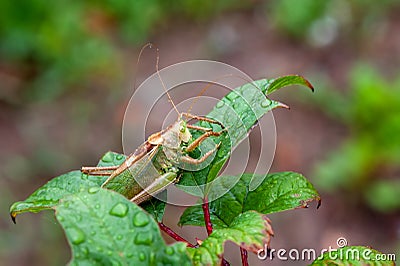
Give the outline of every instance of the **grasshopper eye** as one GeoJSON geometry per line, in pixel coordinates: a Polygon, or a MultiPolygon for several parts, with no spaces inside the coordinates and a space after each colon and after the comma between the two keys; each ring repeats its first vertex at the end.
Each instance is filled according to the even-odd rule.
{"type": "Polygon", "coordinates": [[[180,132],[183,133],[185,132],[186,128],[185,126],[180,126],[180,132]]]}

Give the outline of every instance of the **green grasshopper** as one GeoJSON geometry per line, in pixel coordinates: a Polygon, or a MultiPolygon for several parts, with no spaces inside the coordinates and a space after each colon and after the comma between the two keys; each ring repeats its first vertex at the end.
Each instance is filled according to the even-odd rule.
{"type": "MultiPolygon", "coordinates": [[[[82,167],[81,171],[86,174],[103,176],[110,175],[101,187],[111,189],[121,193],[128,197],[133,202],[139,204],[151,198],[151,195],[162,191],[170,184],[177,180],[178,167],[181,163],[199,165],[216,152],[220,144],[216,144],[214,148],[208,151],[199,158],[192,158],[187,154],[195,149],[207,138],[211,136],[220,136],[224,131],[215,132],[210,128],[205,128],[188,124],[184,117],[198,120],[220,125],[223,128],[222,124],[217,121],[204,117],[192,115],[187,113],[181,113],[176,121],[165,129],[159,132],[153,134],[131,154],[127,158],[121,165],[108,167],[82,167]],[[140,184],[131,180],[132,184],[124,184],[125,180],[116,180],[116,177],[121,176],[126,170],[130,170],[135,180],[141,180],[140,184]],[[196,139],[192,140],[192,136],[188,129],[204,131],[202,135],[196,139]],[[181,144],[188,144],[186,147],[181,144]]],[[[126,179],[126,176],[121,177],[126,179]]]]}
{"type": "Polygon", "coordinates": [[[153,194],[163,191],[168,185],[177,181],[179,169],[180,165],[200,165],[216,152],[221,144],[216,144],[213,148],[201,155],[201,158],[192,158],[188,154],[196,149],[203,141],[212,136],[220,136],[225,130],[224,126],[218,121],[205,117],[193,115],[189,113],[179,113],[168,92],[162,80],[158,70],[158,55],[157,58],[156,70],[165,92],[174,109],[178,114],[177,120],[162,131],[153,134],[131,154],[126,159],[120,166],[100,167],[82,167],[81,170],[84,174],[103,176],[109,176],[106,181],[102,184],[102,188],[110,189],[118,192],[122,194],[133,202],[139,204],[151,198],[153,194]],[[214,132],[212,128],[207,128],[189,124],[187,120],[193,119],[219,125],[223,129],[218,132],[214,132]],[[205,132],[200,137],[193,139],[189,129],[205,132]]]}

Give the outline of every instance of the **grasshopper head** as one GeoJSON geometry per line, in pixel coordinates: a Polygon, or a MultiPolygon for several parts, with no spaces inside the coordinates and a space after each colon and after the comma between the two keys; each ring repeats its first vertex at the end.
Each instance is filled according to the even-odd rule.
{"type": "Polygon", "coordinates": [[[191,134],[188,129],[186,121],[181,120],[179,131],[179,136],[182,141],[186,143],[191,139],[191,134]]]}

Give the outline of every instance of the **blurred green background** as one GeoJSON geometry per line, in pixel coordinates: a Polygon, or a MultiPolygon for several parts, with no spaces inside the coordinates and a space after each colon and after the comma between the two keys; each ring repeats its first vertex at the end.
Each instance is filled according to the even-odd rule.
{"type": "MultiPolygon", "coordinates": [[[[17,225],[12,225],[7,213],[10,204],[25,197],[52,177],[84,165],[94,165],[99,157],[108,150],[121,151],[121,125],[125,107],[132,91],[137,55],[141,46],[152,40],[161,50],[161,66],[192,59],[208,59],[222,61],[237,67],[256,79],[294,73],[305,75],[317,87],[314,94],[288,89],[272,96],[276,99],[281,99],[292,107],[291,111],[275,111],[278,136],[277,149],[272,171],[298,171],[309,177],[323,196],[323,204],[320,210],[300,210],[271,216],[276,234],[272,247],[323,249],[335,244],[337,237],[344,236],[351,245],[368,245],[387,253],[400,253],[400,19],[400,2],[393,0],[336,0],[212,1],[192,0],[180,1],[164,0],[47,1],[43,0],[15,1],[0,1],[0,211],[0,265],[64,265],[71,256],[61,229],[51,212],[20,215],[17,225]]],[[[138,83],[154,71],[154,53],[145,52],[138,73],[138,83]]],[[[165,223],[173,226],[180,208],[172,206],[165,223]]],[[[228,258],[232,263],[239,260],[238,250],[230,248],[228,258]]],[[[303,262],[273,261],[270,265],[307,264],[303,262]]],[[[255,256],[250,255],[251,265],[262,265],[255,256]]],[[[178,229],[184,235],[193,229],[178,229]]]]}

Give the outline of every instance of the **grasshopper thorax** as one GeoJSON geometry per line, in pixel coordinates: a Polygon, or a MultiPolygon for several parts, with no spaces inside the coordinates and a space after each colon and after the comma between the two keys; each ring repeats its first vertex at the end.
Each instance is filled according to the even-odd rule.
{"type": "Polygon", "coordinates": [[[192,136],[188,129],[187,124],[187,122],[182,119],[179,124],[179,136],[180,140],[181,140],[186,143],[190,140],[192,136]]]}

